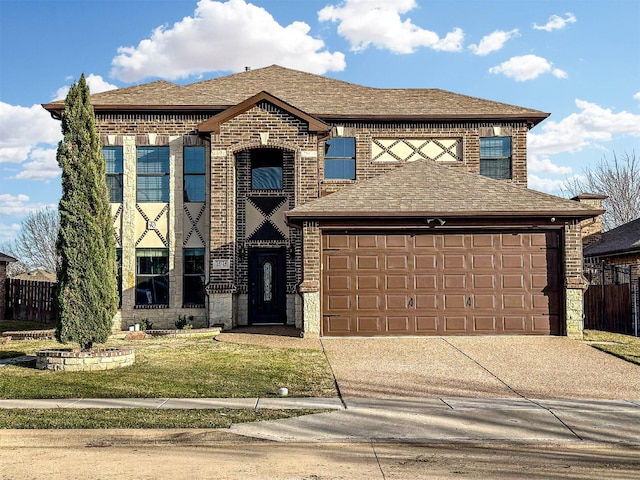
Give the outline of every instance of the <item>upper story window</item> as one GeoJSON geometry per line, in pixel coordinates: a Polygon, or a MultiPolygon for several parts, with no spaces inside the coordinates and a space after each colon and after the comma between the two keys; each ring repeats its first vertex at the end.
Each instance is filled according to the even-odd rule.
{"type": "Polygon", "coordinates": [[[160,202],[165,203],[169,202],[169,147],[162,146],[137,147],[137,202],[160,202]]]}
{"type": "Polygon", "coordinates": [[[324,165],[324,179],[339,179],[354,180],[356,177],[356,163],[355,138],[351,137],[336,137],[325,142],[324,165]]]}
{"type": "Polygon", "coordinates": [[[122,203],[123,199],[123,148],[120,146],[116,146],[112,147],[102,147],[102,154],[105,160],[106,168],[106,180],[109,193],[109,198],[111,203],[122,203]]]}
{"type": "Polygon", "coordinates": [[[283,190],[283,155],[282,150],[276,149],[256,149],[251,151],[251,186],[252,190],[283,190]]]}
{"type": "Polygon", "coordinates": [[[184,202],[204,202],[206,197],[205,157],[205,148],[201,146],[184,147],[184,165],[183,169],[184,179],[184,202]]]}
{"type": "Polygon", "coordinates": [[[480,140],[480,174],[495,179],[512,179],[512,158],[511,137],[482,137],[480,140]]]}

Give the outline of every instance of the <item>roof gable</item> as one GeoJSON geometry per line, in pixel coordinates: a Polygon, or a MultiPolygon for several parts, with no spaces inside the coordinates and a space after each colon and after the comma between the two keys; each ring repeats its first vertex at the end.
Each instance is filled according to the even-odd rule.
{"type": "Polygon", "coordinates": [[[380,216],[429,216],[448,217],[481,216],[549,216],[579,218],[592,217],[601,213],[577,202],[459,170],[454,167],[445,167],[428,160],[419,160],[384,174],[299,206],[286,214],[291,219],[327,217],[380,216]]]}
{"type": "Polygon", "coordinates": [[[202,133],[204,132],[209,133],[220,133],[220,125],[247,111],[263,101],[266,101],[298,118],[308,123],[309,130],[313,132],[328,132],[331,127],[319,120],[292,106],[268,93],[263,91],[224,111],[212,117],[198,126],[198,131],[202,133]]]}
{"type": "Polygon", "coordinates": [[[603,233],[601,238],[596,242],[584,248],[584,255],[590,257],[595,256],[615,254],[626,253],[640,252],[640,218],[622,225],[616,228],[603,233]]]}

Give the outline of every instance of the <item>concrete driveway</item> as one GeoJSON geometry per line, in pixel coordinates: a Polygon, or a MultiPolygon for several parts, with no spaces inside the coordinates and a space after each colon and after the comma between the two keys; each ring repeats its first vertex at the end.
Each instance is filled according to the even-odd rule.
{"type": "Polygon", "coordinates": [[[640,367],[596,350],[583,342],[562,337],[499,336],[396,338],[322,338],[321,341],[343,397],[387,398],[416,397],[526,398],[535,399],[640,399],[640,367]]]}

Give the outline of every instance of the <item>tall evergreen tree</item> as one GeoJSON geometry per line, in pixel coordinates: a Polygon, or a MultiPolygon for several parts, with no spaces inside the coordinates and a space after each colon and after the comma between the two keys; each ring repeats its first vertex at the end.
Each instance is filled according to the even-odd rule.
{"type": "Polygon", "coordinates": [[[106,182],[106,169],[99,138],[95,126],[94,110],[91,103],[89,90],[84,75],[72,86],[66,98],[62,119],[63,139],[58,146],[57,161],[62,170],[62,195],[59,205],[60,224],[56,248],[58,258],[56,304],[58,322],[55,335],[61,343],[76,342],[83,351],[91,350],[95,343],[104,343],[110,334],[112,322],[118,306],[115,241],[106,182]]]}

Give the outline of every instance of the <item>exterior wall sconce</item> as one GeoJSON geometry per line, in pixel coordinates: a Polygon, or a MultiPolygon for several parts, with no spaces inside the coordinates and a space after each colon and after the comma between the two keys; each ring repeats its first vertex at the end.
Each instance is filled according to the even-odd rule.
{"type": "Polygon", "coordinates": [[[442,226],[447,222],[443,219],[441,218],[427,218],[426,223],[431,226],[436,226],[436,223],[439,223],[440,226],[442,226]],[[434,225],[431,225],[432,222],[434,222],[434,225]]]}

